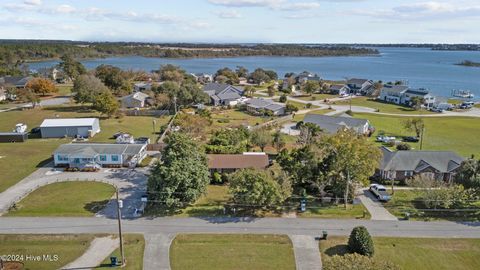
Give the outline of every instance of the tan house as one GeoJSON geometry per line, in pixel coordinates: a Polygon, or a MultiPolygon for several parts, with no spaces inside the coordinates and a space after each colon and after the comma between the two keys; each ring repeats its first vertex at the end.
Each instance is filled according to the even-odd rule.
{"type": "Polygon", "coordinates": [[[146,106],[146,100],[150,98],[147,94],[140,92],[136,92],[134,93],[129,95],[122,98],[121,100],[122,108],[142,108],[146,106]]]}
{"type": "Polygon", "coordinates": [[[269,162],[268,155],[262,152],[248,152],[241,154],[211,154],[207,155],[208,161],[208,167],[212,175],[214,172],[223,173],[230,173],[240,169],[254,168],[255,169],[264,169],[269,166],[269,162]]]}

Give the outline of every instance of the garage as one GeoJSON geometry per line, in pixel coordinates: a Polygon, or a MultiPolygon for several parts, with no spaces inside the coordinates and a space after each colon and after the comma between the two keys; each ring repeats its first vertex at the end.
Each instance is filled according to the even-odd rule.
{"type": "Polygon", "coordinates": [[[42,123],[40,127],[41,134],[42,138],[51,138],[74,137],[83,137],[85,138],[92,137],[100,131],[99,118],[62,118],[60,119],[45,119],[42,123]]]}

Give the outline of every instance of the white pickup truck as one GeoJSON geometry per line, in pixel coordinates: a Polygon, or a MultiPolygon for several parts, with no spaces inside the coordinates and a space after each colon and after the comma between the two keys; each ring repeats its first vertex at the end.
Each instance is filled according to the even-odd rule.
{"type": "Polygon", "coordinates": [[[383,185],[373,184],[371,184],[369,189],[372,193],[378,200],[386,202],[390,200],[391,198],[386,189],[383,185]]]}

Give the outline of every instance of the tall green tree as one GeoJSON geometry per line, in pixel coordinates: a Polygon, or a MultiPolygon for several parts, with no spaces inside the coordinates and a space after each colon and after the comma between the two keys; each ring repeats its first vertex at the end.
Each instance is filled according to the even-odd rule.
{"type": "Polygon", "coordinates": [[[109,117],[113,116],[117,111],[119,108],[119,104],[117,100],[109,91],[101,93],[100,94],[96,96],[94,101],[93,104],[93,108],[98,111],[108,116],[109,117]]]}
{"type": "Polygon", "coordinates": [[[303,91],[306,93],[311,95],[312,94],[320,90],[320,85],[318,81],[314,81],[310,80],[308,81],[307,81],[303,87],[303,91]]]}
{"type": "Polygon", "coordinates": [[[101,81],[101,80],[92,75],[80,75],[74,82],[72,90],[74,94],[74,100],[78,103],[95,103],[96,97],[101,94],[106,93],[110,91],[101,81]]]}
{"type": "Polygon", "coordinates": [[[65,74],[71,79],[75,79],[76,78],[80,75],[86,74],[87,72],[86,68],[78,61],[74,59],[71,55],[65,54],[59,59],[61,60],[59,64],[60,69],[62,69],[65,74]]]}
{"type": "Polygon", "coordinates": [[[269,173],[265,171],[250,169],[244,169],[236,172],[229,177],[229,191],[233,197],[233,201],[237,204],[253,208],[266,208],[279,205],[285,201],[290,195],[287,190],[282,189],[282,185],[269,173]]]}
{"type": "Polygon", "coordinates": [[[120,96],[131,93],[132,86],[127,76],[120,68],[109,65],[99,65],[95,70],[95,76],[98,78],[117,95],[120,96]]]}
{"type": "Polygon", "coordinates": [[[254,131],[251,136],[251,141],[253,145],[260,147],[261,151],[263,152],[266,146],[267,146],[270,144],[272,136],[268,130],[262,129],[258,129],[254,131]]]}
{"type": "Polygon", "coordinates": [[[236,72],[231,70],[231,69],[226,67],[221,69],[220,69],[216,72],[215,76],[215,80],[219,80],[217,78],[222,76],[226,78],[228,79],[224,82],[230,84],[235,84],[239,82],[238,76],[236,72]]]}
{"type": "Polygon", "coordinates": [[[160,161],[151,171],[148,181],[148,193],[151,207],[157,207],[166,206],[169,208],[174,208],[181,207],[194,202],[204,193],[209,182],[209,173],[206,156],[195,141],[191,140],[186,134],[178,133],[172,133],[166,137],[166,148],[162,151],[160,161]]]}
{"type": "Polygon", "coordinates": [[[404,121],[404,127],[409,131],[415,132],[416,136],[419,137],[420,137],[424,129],[425,124],[422,118],[412,118],[404,121]]]}
{"type": "Polygon", "coordinates": [[[272,136],[272,146],[276,149],[277,153],[281,153],[279,152],[285,147],[286,143],[285,136],[280,131],[276,131],[272,136]]]}
{"type": "Polygon", "coordinates": [[[458,172],[455,176],[455,182],[462,185],[466,188],[474,188],[480,190],[480,161],[472,157],[472,158],[466,160],[462,163],[458,172]]]}

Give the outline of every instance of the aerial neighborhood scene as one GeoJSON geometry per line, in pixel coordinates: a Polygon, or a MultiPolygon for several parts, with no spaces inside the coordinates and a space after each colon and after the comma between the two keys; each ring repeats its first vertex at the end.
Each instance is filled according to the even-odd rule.
{"type": "Polygon", "coordinates": [[[0,2],[0,242],[0,270],[101,269],[244,270],[313,270],[480,269],[480,29],[480,6],[476,0],[403,1],[239,0],[133,1],[7,0],[0,2]]]}

